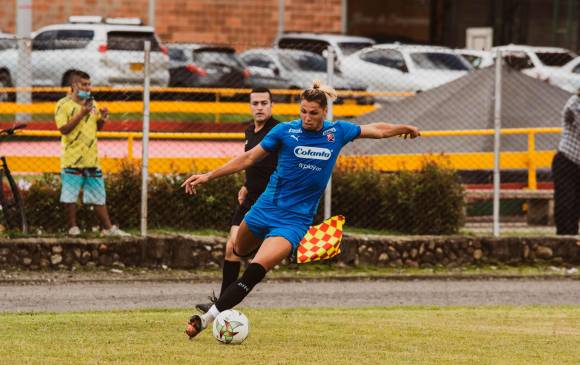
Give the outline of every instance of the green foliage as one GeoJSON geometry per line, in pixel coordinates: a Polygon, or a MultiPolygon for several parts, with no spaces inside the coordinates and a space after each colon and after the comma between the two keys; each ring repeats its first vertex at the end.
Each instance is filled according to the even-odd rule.
{"type": "Polygon", "coordinates": [[[355,227],[392,230],[410,234],[449,234],[456,233],[463,223],[463,189],[459,177],[454,171],[439,167],[434,163],[428,162],[418,171],[406,171],[390,174],[381,174],[372,170],[361,170],[339,171],[333,175],[333,211],[347,216],[347,224],[355,227]]]}
{"type": "MultiPolygon", "coordinates": [[[[148,205],[148,228],[170,227],[190,230],[211,228],[223,230],[229,228],[232,215],[237,203],[237,193],[243,182],[242,175],[228,176],[211,182],[202,186],[197,195],[192,196],[186,195],[180,185],[188,177],[183,174],[152,175],[149,182],[148,205]]],[[[119,172],[105,177],[108,210],[111,217],[111,221],[124,229],[138,229],[140,225],[141,203],[141,173],[139,167],[125,162],[119,172]]],[[[66,216],[63,205],[59,202],[60,192],[60,180],[56,174],[45,174],[42,179],[35,181],[24,195],[26,214],[33,232],[39,228],[46,232],[63,232],[66,226],[66,216]]],[[[99,225],[91,206],[78,205],[78,224],[84,231],[99,225]]]]}
{"type": "MultiPolygon", "coordinates": [[[[337,170],[333,176],[333,213],[346,215],[348,226],[373,229],[390,230],[408,234],[449,234],[457,232],[462,223],[463,215],[463,189],[458,177],[453,171],[439,167],[433,163],[426,163],[421,170],[384,174],[371,170],[337,170]]],[[[188,177],[182,173],[150,176],[148,200],[148,225],[151,229],[168,227],[187,230],[210,229],[227,230],[237,203],[237,193],[244,180],[241,174],[221,178],[201,186],[197,195],[186,195],[180,185],[188,177]]],[[[126,229],[138,229],[140,225],[141,199],[141,173],[137,166],[127,163],[117,173],[106,176],[107,203],[112,222],[126,229]]],[[[51,232],[64,230],[66,219],[64,209],[59,202],[60,182],[56,175],[46,175],[43,179],[36,181],[25,195],[26,211],[31,227],[51,232]]],[[[79,226],[86,230],[99,224],[89,206],[79,206],[79,226]]],[[[315,222],[322,220],[322,200],[315,222]]]]}

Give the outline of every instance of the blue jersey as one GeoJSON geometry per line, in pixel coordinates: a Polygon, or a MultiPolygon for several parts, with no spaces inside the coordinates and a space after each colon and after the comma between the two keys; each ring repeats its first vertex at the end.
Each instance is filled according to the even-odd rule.
{"type": "Polygon", "coordinates": [[[277,168],[271,176],[266,189],[255,205],[276,206],[300,214],[313,216],[317,210],[320,198],[328,182],[342,147],[360,135],[361,129],[358,125],[344,121],[329,122],[325,121],[321,130],[316,132],[303,129],[301,119],[279,124],[270,131],[260,144],[268,152],[278,152],[278,161],[277,168]]]}

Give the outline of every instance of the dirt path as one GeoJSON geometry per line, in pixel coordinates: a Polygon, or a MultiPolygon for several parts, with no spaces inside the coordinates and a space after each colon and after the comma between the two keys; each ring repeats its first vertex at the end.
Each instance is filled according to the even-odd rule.
{"type": "MultiPolygon", "coordinates": [[[[580,305],[580,280],[537,280],[521,279],[517,280],[472,280],[384,281],[270,282],[260,284],[244,302],[244,306],[255,307],[338,307],[418,305],[436,305],[440,306],[461,305],[469,306],[492,305],[554,305],[567,304],[580,305]]],[[[0,283],[0,312],[54,311],[58,312],[150,308],[181,308],[192,307],[195,303],[204,302],[213,289],[219,290],[218,283],[154,282],[125,282],[83,283],[48,283],[24,285],[11,283],[0,283]]]]}

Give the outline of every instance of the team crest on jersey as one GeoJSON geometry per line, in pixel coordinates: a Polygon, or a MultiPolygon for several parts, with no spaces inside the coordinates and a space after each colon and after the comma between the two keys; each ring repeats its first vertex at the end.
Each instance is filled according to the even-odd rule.
{"type": "Polygon", "coordinates": [[[328,142],[334,142],[335,140],[334,134],[332,133],[330,133],[326,135],[327,137],[328,142]]]}

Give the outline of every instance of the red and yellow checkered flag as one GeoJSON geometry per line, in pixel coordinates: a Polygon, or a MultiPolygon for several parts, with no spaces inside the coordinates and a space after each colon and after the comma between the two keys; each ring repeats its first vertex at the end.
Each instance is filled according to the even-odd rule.
{"type": "Polygon", "coordinates": [[[343,234],[342,229],[345,222],[345,217],[340,215],[329,218],[319,225],[310,227],[298,246],[296,255],[297,263],[306,263],[321,260],[329,259],[337,255],[341,252],[340,246],[343,234]]]}

